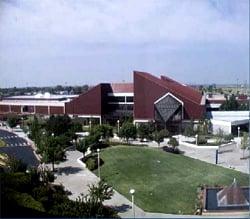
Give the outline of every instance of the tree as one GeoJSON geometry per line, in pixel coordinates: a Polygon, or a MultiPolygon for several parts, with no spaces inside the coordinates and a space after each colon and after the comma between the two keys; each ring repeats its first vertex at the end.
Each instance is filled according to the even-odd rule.
{"type": "Polygon", "coordinates": [[[68,132],[72,126],[72,122],[69,116],[67,115],[60,116],[62,115],[55,116],[53,115],[47,120],[46,125],[46,130],[50,136],[53,132],[55,136],[56,136],[64,134],[68,132]]]}
{"type": "Polygon", "coordinates": [[[27,168],[27,165],[25,163],[24,164],[22,160],[19,160],[11,156],[9,157],[8,158],[6,164],[10,171],[11,172],[15,173],[16,172],[25,172],[27,168]]]}
{"type": "Polygon", "coordinates": [[[111,137],[113,137],[113,127],[109,125],[105,124],[101,124],[103,125],[97,125],[92,128],[90,132],[90,135],[95,135],[99,138],[97,139],[104,138],[106,140],[107,140],[111,137]]]}
{"type": "Polygon", "coordinates": [[[60,137],[49,136],[45,138],[44,137],[43,147],[42,145],[41,151],[44,162],[51,162],[52,164],[52,171],[54,171],[54,166],[55,162],[57,162],[62,161],[65,157],[65,151],[63,146],[61,145],[60,144],[60,137]]]}
{"type": "Polygon", "coordinates": [[[136,137],[137,132],[136,128],[133,123],[128,122],[124,122],[120,129],[119,134],[119,135],[121,138],[125,138],[128,143],[129,139],[130,138],[131,138],[135,139],[136,137]]]}
{"type": "Polygon", "coordinates": [[[20,118],[14,115],[13,115],[7,119],[7,122],[8,124],[11,128],[15,127],[18,123],[20,119],[18,119],[20,118]]]}
{"type": "Polygon", "coordinates": [[[184,132],[183,131],[184,136],[188,136],[189,137],[194,135],[194,133],[193,126],[189,125],[185,127],[184,132]]]}
{"type": "Polygon", "coordinates": [[[210,121],[206,119],[204,120],[200,120],[197,127],[197,133],[200,135],[207,135],[209,130],[210,122],[210,121]]]}
{"type": "Polygon", "coordinates": [[[171,147],[175,150],[178,145],[179,147],[179,144],[177,140],[176,139],[176,138],[171,137],[168,143],[171,147]]]}
{"type": "Polygon", "coordinates": [[[141,141],[146,138],[147,139],[152,139],[152,134],[155,130],[155,127],[153,123],[143,123],[139,124],[139,125],[137,129],[138,136],[141,140],[141,141]]]}
{"type": "Polygon", "coordinates": [[[238,110],[239,106],[239,103],[238,103],[234,94],[233,94],[228,98],[227,98],[225,102],[220,106],[220,110],[229,111],[238,110]]]}
{"type": "Polygon", "coordinates": [[[244,153],[247,148],[249,148],[249,136],[247,132],[245,132],[244,131],[243,136],[241,139],[241,145],[240,146],[242,150],[243,154],[243,159],[244,157],[244,153]]]}
{"type": "Polygon", "coordinates": [[[153,134],[153,140],[157,142],[158,143],[158,147],[160,147],[160,143],[164,141],[164,138],[169,136],[169,134],[168,130],[164,129],[160,130],[162,131],[155,131],[153,134]]]}
{"type": "Polygon", "coordinates": [[[81,141],[80,139],[76,146],[76,149],[81,152],[83,153],[83,157],[85,157],[85,155],[90,145],[88,143],[85,139],[81,139],[81,141]]]}
{"type": "Polygon", "coordinates": [[[111,199],[111,198],[114,193],[113,188],[106,183],[102,180],[100,181],[99,181],[97,185],[91,184],[93,185],[89,186],[89,199],[92,200],[90,201],[98,204],[102,204],[103,202],[103,201],[111,199]]]}
{"type": "Polygon", "coordinates": [[[32,122],[31,121],[30,129],[30,133],[29,137],[36,143],[40,143],[39,142],[41,138],[41,128],[42,128],[40,123],[39,123],[37,118],[35,115],[34,118],[32,122]]]}
{"type": "Polygon", "coordinates": [[[220,127],[217,132],[217,137],[216,142],[217,144],[221,144],[223,142],[224,136],[224,132],[220,127]]]}

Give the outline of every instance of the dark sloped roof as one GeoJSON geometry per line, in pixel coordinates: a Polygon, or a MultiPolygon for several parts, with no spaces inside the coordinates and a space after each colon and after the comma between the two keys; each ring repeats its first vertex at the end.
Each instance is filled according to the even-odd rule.
{"type": "Polygon", "coordinates": [[[158,78],[154,76],[149,73],[145,72],[141,72],[135,71],[135,73],[139,74],[147,79],[152,81],[160,86],[161,86],[167,89],[174,94],[177,94],[182,97],[188,99],[188,100],[197,104],[201,104],[202,96],[202,94],[198,91],[190,87],[191,86],[184,85],[170,78],[165,76],[161,76],[161,78],[158,78]]]}

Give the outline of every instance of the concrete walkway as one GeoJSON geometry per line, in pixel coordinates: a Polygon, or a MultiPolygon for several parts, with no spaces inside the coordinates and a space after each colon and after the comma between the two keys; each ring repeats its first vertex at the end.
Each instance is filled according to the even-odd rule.
{"type": "MultiPolygon", "coordinates": [[[[84,195],[88,194],[88,185],[94,184],[98,182],[99,178],[85,167],[83,163],[79,162],[79,158],[83,156],[81,152],[74,150],[66,152],[67,160],[55,166],[57,170],[55,183],[60,184],[64,186],[66,190],[70,191],[72,194],[68,197],[74,201],[80,194],[84,194],[84,195]]],[[[131,201],[126,198],[122,195],[116,191],[114,191],[114,195],[110,200],[106,200],[103,204],[114,207],[118,211],[119,216],[123,218],[133,218],[133,213],[131,205],[131,201]]],[[[135,206],[135,217],[140,218],[200,218],[200,216],[190,215],[174,215],[170,214],[156,213],[146,212],[137,206],[135,206]]],[[[238,216],[234,216],[233,218],[238,217],[245,217],[245,215],[238,216]]],[[[135,196],[135,203],[136,201],[136,194],[135,196]]],[[[206,218],[210,218],[208,215],[206,218]]]]}
{"type": "MultiPolygon", "coordinates": [[[[74,201],[80,194],[84,194],[84,195],[88,194],[88,185],[95,184],[99,181],[98,177],[90,171],[78,160],[83,154],[78,151],[75,150],[66,152],[67,160],[55,166],[57,170],[55,183],[60,184],[64,186],[66,190],[70,191],[72,194],[68,197],[74,201]]],[[[122,217],[133,217],[132,207],[131,206],[131,202],[126,198],[116,191],[115,192],[111,200],[108,200],[103,203],[106,205],[112,206],[119,211],[119,215],[122,217]]],[[[145,212],[141,209],[135,205],[135,211],[136,217],[145,217],[145,212]]]]}
{"type": "MultiPolygon", "coordinates": [[[[55,166],[57,170],[55,183],[63,185],[66,189],[72,193],[69,197],[70,199],[75,200],[80,194],[84,194],[84,195],[88,194],[88,185],[94,184],[98,182],[99,178],[85,167],[77,160],[83,155],[78,151],[67,151],[66,156],[67,154],[67,160],[55,166]]],[[[114,191],[114,195],[111,199],[104,202],[105,205],[111,206],[117,210],[120,217],[125,218],[133,218],[133,212],[132,210],[131,201],[126,198],[122,195],[116,191],[114,191]]],[[[154,213],[146,212],[137,206],[135,206],[135,217],[140,218],[184,218],[189,217],[193,218],[198,216],[190,215],[175,215],[159,213],[154,213]]],[[[136,195],[135,197],[135,203],[136,201],[136,195]]],[[[51,164],[49,167],[51,168],[51,164]]]]}
{"type": "MultiPolygon", "coordinates": [[[[223,167],[234,169],[241,172],[250,174],[249,173],[249,158],[247,159],[240,159],[242,156],[242,152],[239,148],[235,147],[232,151],[225,152],[223,153],[219,153],[218,158],[218,165],[222,166],[223,167]]],[[[210,163],[215,164],[216,149],[212,149],[202,148],[202,146],[199,148],[194,148],[182,145],[181,146],[180,144],[179,149],[184,152],[184,155],[190,157],[204,161],[210,163]]],[[[248,151],[245,151],[245,157],[250,154],[249,153],[249,149],[248,151]]]]}

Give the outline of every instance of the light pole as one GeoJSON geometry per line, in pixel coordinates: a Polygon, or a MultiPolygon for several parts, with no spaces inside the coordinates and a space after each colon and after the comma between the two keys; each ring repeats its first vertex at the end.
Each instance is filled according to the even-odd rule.
{"type": "Polygon", "coordinates": [[[118,121],[117,119],[117,133],[119,136],[120,123],[119,119],[118,121]]]}
{"type": "Polygon", "coordinates": [[[129,191],[132,197],[132,208],[133,214],[133,218],[135,218],[135,214],[134,201],[134,196],[135,190],[134,189],[130,189],[130,191],[129,191]]]}
{"type": "MultiPolygon", "coordinates": [[[[56,148],[53,148],[53,153],[52,166],[52,170],[54,173],[54,164],[55,157],[55,153],[54,149],[56,148]]],[[[54,138],[54,133],[51,134],[52,138],[54,138]]]]}
{"type": "Polygon", "coordinates": [[[92,121],[90,119],[89,123],[90,131],[91,129],[92,121]]]}
{"type": "Polygon", "coordinates": [[[97,151],[98,157],[98,175],[100,180],[101,180],[100,169],[100,150],[98,147],[97,151]]]}

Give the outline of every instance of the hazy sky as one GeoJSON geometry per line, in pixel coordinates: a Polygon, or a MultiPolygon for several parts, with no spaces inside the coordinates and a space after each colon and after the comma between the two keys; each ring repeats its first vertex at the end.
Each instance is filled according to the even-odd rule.
{"type": "Polygon", "coordinates": [[[32,86],[65,84],[69,85],[94,84],[101,82],[129,82],[133,79],[132,71],[137,70],[151,72],[157,76],[163,74],[185,83],[236,83],[237,77],[241,83],[248,79],[249,71],[249,0],[95,0],[0,0],[0,87],[21,86],[32,86]]]}

